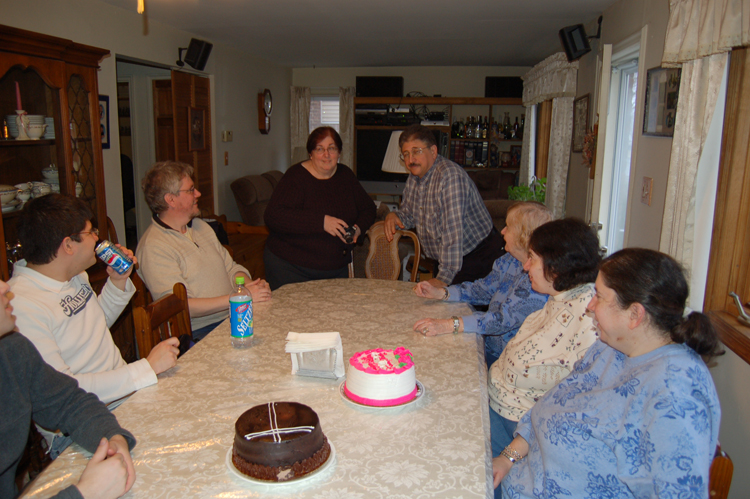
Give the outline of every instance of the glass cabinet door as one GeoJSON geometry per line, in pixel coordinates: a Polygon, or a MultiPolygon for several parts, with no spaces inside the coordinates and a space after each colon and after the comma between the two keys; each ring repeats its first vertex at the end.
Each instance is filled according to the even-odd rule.
{"type": "Polygon", "coordinates": [[[51,192],[65,192],[65,158],[61,140],[60,90],[47,82],[34,68],[15,64],[0,77],[0,109],[2,124],[0,131],[0,192],[16,191],[15,195],[5,194],[2,205],[2,230],[5,248],[0,248],[0,277],[9,277],[13,262],[22,255],[18,243],[16,225],[18,215],[24,204],[31,197],[51,192]],[[28,122],[28,135],[35,138],[19,141],[18,101],[19,97],[28,122]]]}
{"type": "MultiPolygon", "coordinates": [[[[96,167],[94,159],[93,140],[94,134],[100,134],[98,123],[92,123],[91,118],[92,114],[89,104],[89,93],[81,76],[73,75],[69,81],[67,90],[70,115],[70,124],[71,138],[73,187],[75,194],[87,203],[96,216],[97,213],[96,176],[96,167]]],[[[98,225],[95,221],[94,226],[98,225]]]]}

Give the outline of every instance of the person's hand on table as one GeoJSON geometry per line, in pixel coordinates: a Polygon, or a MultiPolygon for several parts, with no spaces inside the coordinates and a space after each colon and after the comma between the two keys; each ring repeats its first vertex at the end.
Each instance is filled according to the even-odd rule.
{"type": "Polygon", "coordinates": [[[445,296],[445,287],[436,287],[432,285],[428,280],[423,282],[417,283],[413,289],[416,295],[421,297],[433,299],[440,299],[442,300],[445,296]]]}
{"type": "Polygon", "coordinates": [[[159,374],[173,367],[176,363],[177,356],[179,355],[179,339],[176,337],[171,337],[157,344],[151,351],[147,357],[147,359],[155,374],[159,374]]]}
{"type": "Polygon", "coordinates": [[[265,280],[261,279],[256,279],[246,286],[251,295],[254,302],[261,302],[270,300],[272,296],[270,286],[265,280]]]}
{"type": "Polygon", "coordinates": [[[436,278],[432,278],[425,282],[429,283],[433,286],[437,288],[442,288],[447,287],[448,284],[436,278]]]}
{"type": "Polygon", "coordinates": [[[115,435],[109,439],[109,447],[107,453],[107,457],[110,458],[116,455],[120,455],[126,464],[128,475],[126,486],[126,492],[130,489],[135,481],[135,472],[129,446],[124,436],[120,435],[115,435]]]}
{"type": "Polygon", "coordinates": [[[397,229],[404,229],[405,227],[401,220],[395,213],[391,212],[386,217],[384,221],[384,231],[387,241],[391,242],[395,233],[397,229]]]}
{"type": "MultiPolygon", "coordinates": [[[[453,319],[432,319],[428,318],[426,319],[422,319],[416,322],[413,328],[413,330],[427,336],[434,336],[454,333],[453,332],[453,319]]],[[[463,320],[459,318],[460,325],[459,328],[459,332],[463,332],[463,320]]]]}
{"type": "Polygon", "coordinates": [[[126,273],[120,274],[115,271],[113,267],[107,265],[106,270],[112,283],[120,290],[124,291],[127,284],[127,281],[138,263],[137,259],[134,253],[126,247],[116,244],[115,246],[118,248],[133,261],[133,263],[126,273]]]}
{"type": "MultiPolygon", "coordinates": [[[[120,443],[115,443],[117,447],[113,449],[109,440],[102,438],[95,452],[83,472],[76,486],[81,494],[86,499],[114,499],[120,497],[130,490],[135,479],[135,474],[129,450],[120,452],[120,443]],[[123,455],[127,453],[127,459],[123,455]]],[[[129,448],[125,442],[125,449],[129,448]]],[[[123,437],[118,436],[124,441],[123,437]]]]}

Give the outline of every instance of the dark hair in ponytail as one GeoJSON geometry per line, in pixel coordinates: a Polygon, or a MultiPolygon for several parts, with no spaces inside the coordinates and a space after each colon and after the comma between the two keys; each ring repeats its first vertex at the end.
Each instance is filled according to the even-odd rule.
{"type": "Polygon", "coordinates": [[[707,316],[699,312],[691,312],[687,318],[683,317],[685,305],[690,291],[681,266],[672,257],[654,250],[638,248],[627,248],[615,253],[603,261],[599,272],[606,286],[615,291],[619,305],[624,309],[635,303],[640,303],[648,313],[650,322],[676,343],[686,344],[707,361],[712,357],[723,353],[718,336],[707,316]]]}

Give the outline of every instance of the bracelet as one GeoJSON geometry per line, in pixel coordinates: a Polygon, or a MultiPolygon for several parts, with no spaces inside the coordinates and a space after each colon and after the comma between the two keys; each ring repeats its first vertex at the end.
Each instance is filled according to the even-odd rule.
{"type": "Polygon", "coordinates": [[[452,317],[453,323],[453,333],[454,335],[459,333],[460,322],[459,317],[455,316],[452,317]]]}
{"type": "Polygon", "coordinates": [[[443,301],[447,301],[448,300],[450,295],[449,292],[448,288],[447,287],[442,289],[444,289],[444,295],[442,299],[443,301]]]}
{"type": "Polygon", "coordinates": [[[518,461],[520,461],[524,458],[517,451],[509,446],[508,446],[503,449],[500,455],[506,457],[513,465],[518,461]]]}

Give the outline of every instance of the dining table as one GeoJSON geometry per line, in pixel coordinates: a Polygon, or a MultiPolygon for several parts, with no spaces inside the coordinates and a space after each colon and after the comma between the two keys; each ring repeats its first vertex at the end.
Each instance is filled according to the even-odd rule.
{"type": "MultiPolygon", "coordinates": [[[[184,498],[289,497],[326,499],[485,498],[493,497],[486,365],[482,337],[471,332],[427,337],[412,329],[418,319],[469,315],[474,309],[465,303],[426,299],[416,296],[413,283],[372,279],[334,279],[288,284],[273,292],[271,301],[254,303],[254,334],[251,348],[235,349],[231,344],[228,320],[223,323],[178,359],[176,366],[158,376],[158,383],[135,393],[113,411],[120,424],[135,435],[138,444],[131,451],[137,477],[132,488],[124,497],[153,498],[184,498]],[[323,432],[333,447],[332,457],[315,473],[290,482],[270,483],[248,479],[232,468],[230,456],[238,417],[253,406],[280,401],[295,401],[309,406],[318,414],[323,432]],[[421,394],[412,402],[391,408],[364,407],[346,398],[341,386],[345,380],[293,375],[291,355],[284,350],[288,333],[340,332],[345,362],[358,351],[404,347],[411,351],[421,394]]],[[[25,489],[23,498],[47,497],[77,482],[91,455],[74,443],[25,489]]]]}

